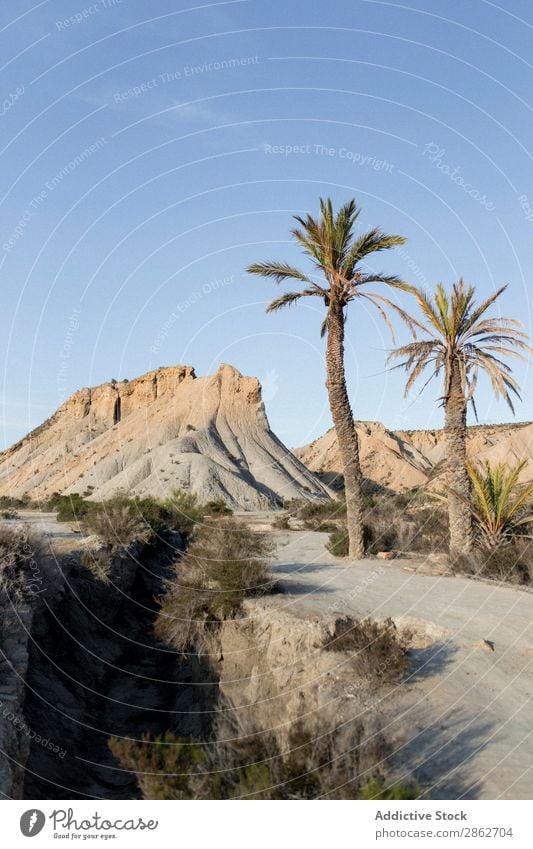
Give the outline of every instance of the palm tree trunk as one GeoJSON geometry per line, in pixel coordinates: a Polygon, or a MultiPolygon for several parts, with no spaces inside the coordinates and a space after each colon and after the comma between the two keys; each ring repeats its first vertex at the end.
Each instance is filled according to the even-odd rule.
{"type": "Polygon", "coordinates": [[[330,409],[337,437],[344,478],[347,515],[347,528],[349,540],[349,555],[353,560],[364,557],[363,501],[361,487],[361,474],[358,437],[347,392],[344,364],[344,319],[343,308],[339,305],[331,305],[329,311],[326,359],[327,385],[330,409]]]}
{"type": "Polygon", "coordinates": [[[467,417],[467,406],[458,363],[453,362],[451,367],[450,390],[445,409],[445,428],[447,459],[447,476],[450,543],[450,552],[452,556],[470,551],[472,544],[472,519],[470,507],[470,483],[466,463],[467,417]]]}

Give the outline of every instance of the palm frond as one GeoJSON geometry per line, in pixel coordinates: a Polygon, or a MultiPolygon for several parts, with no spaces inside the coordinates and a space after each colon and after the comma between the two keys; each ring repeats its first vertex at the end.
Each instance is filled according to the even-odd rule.
{"type": "Polygon", "coordinates": [[[375,228],[363,234],[357,238],[346,255],[342,270],[343,276],[348,279],[353,277],[356,265],[363,259],[370,254],[384,250],[387,250],[405,243],[406,238],[399,235],[393,235],[385,233],[378,228],[375,228]]]}
{"type": "Polygon", "coordinates": [[[252,264],[247,267],[246,271],[251,274],[259,275],[268,278],[273,278],[275,282],[279,283],[287,279],[292,279],[307,283],[313,282],[301,271],[287,263],[273,262],[266,261],[252,264]]]}
{"type": "Polygon", "coordinates": [[[527,463],[527,458],[510,467],[503,462],[492,466],[488,460],[482,465],[477,466],[469,461],[467,467],[471,485],[472,501],[471,508],[477,527],[485,542],[492,547],[499,545],[518,531],[519,526],[533,523],[532,501],[533,497],[533,481],[521,486],[519,482],[520,476],[527,463]]]}
{"type": "Polygon", "coordinates": [[[286,306],[291,306],[298,300],[305,296],[303,292],[295,292],[293,293],[287,293],[274,300],[267,306],[266,311],[268,313],[274,312],[286,306]]]}

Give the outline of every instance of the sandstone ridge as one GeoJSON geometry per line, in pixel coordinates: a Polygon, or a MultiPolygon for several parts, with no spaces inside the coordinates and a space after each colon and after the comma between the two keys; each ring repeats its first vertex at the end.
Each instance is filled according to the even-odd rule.
{"type": "Polygon", "coordinates": [[[261,386],[256,378],[243,376],[232,366],[223,363],[212,376],[196,377],[193,367],[179,365],[155,370],[130,381],[111,382],[77,391],[44,423],[0,455],[0,494],[18,498],[26,494],[33,499],[43,499],[55,492],[78,493],[94,499],[109,498],[120,491],[131,495],[164,497],[177,487],[196,493],[203,502],[220,497],[233,508],[256,510],[274,506],[282,498],[327,498],[327,488],[297,460],[271,431],[261,397],[261,386]]]}
{"type": "MultiPolygon", "coordinates": [[[[392,431],[377,422],[358,422],[356,424],[360,444],[361,464],[364,477],[373,485],[395,492],[400,492],[421,486],[439,486],[439,473],[442,469],[445,452],[444,434],[442,430],[392,431]]],[[[478,426],[469,428],[468,439],[468,454],[479,463],[488,460],[492,463],[505,462],[512,464],[525,458],[530,460],[522,474],[522,481],[533,480],[533,423],[517,423],[513,424],[478,426]]],[[[311,470],[332,483],[341,472],[341,464],[335,432],[332,428],[321,437],[309,444],[294,450],[295,455],[311,470]]]]}

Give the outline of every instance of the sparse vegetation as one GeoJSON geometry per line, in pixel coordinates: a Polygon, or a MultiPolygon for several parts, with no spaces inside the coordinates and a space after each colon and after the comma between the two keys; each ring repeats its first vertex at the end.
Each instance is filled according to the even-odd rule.
{"type": "Polygon", "coordinates": [[[388,785],[384,776],[378,772],[378,773],[370,778],[361,786],[358,799],[375,800],[413,800],[419,798],[421,790],[418,781],[408,782],[398,782],[388,785]]]}
{"type": "Polygon", "coordinates": [[[330,535],[328,545],[328,549],[335,557],[347,557],[349,552],[349,540],[347,530],[342,529],[333,531],[330,535]]]}
{"type": "MultiPolygon", "coordinates": [[[[399,553],[420,553],[445,552],[448,548],[449,533],[446,513],[439,502],[433,499],[432,503],[426,503],[426,500],[419,492],[394,495],[379,495],[373,496],[364,512],[365,548],[368,554],[375,554],[380,551],[395,551],[399,553]]],[[[348,555],[347,535],[344,525],[340,523],[330,535],[328,547],[333,556],[344,557],[348,555]]]]}
{"type": "Polygon", "coordinates": [[[454,572],[512,584],[527,585],[533,584],[533,543],[529,538],[518,537],[493,548],[479,547],[466,554],[453,559],[451,565],[454,572]]]}
{"type": "Polygon", "coordinates": [[[152,529],[138,509],[138,505],[133,500],[117,498],[96,505],[94,509],[88,512],[82,522],[84,529],[89,533],[95,534],[106,546],[113,547],[122,546],[127,547],[135,540],[147,541],[151,535],[152,529]]]}
{"type": "Polygon", "coordinates": [[[375,685],[381,685],[399,680],[405,673],[408,667],[408,652],[411,635],[408,631],[399,632],[393,620],[388,618],[382,622],[369,618],[362,620],[355,620],[349,617],[337,619],[333,634],[326,642],[324,648],[328,651],[348,652],[352,654],[357,672],[365,680],[375,685]]]}
{"type": "Polygon", "coordinates": [[[190,536],[197,524],[201,523],[206,516],[216,517],[230,515],[231,511],[222,500],[215,500],[201,505],[195,495],[176,488],[168,499],[163,502],[151,497],[136,497],[130,498],[125,495],[118,495],[104,501],[89,501],[77,493],[67,495],[53,494],[47,505],[48,509],[56,511],[58,521],[76,521],[89,533],[95,533],[107,546],[129,545],[133,539],[150,540],[169,530],[179,531],[184,537],[190,536]]]}
{"type": "Polygon", "coordinates": [[[232,515],[233,512],[222,499],[215,499],[205,503],[203,506],[204,511],[206,516],[227,516],[232,515]]]}
{"type": "Polygon", "coordinates": [[[216,628],[223,619],[234,616],[238,613],[245,598],[272,591],[273,583],[266,560],[271,548],[264,536],[255,532],[233,519],[224,518],[217,521],[206,520],[197,531],[188,549],[176,566],[176,578],[168,584],[157,623],[157,634],[181,651],[201,643],[205,632],[216,628]]]}
{"type": "Polygon", "coordinates": [[[75,521],[79,522],[97,509],[97,502],[92,502],[85,499],[78,493],[74,493],[67,495],[62,495],[55,493],[49,500],[47,504],[48,509],[57,513],[57,521],[62,522],[75,521]]]}
{"type": "Polygon", "coordinates": [[[6,509],[1,512],[1,517],[5,520],[14,520],[19,519],[19,515],[17,511],[13,509],[6,509]]]}
{"type": "Polygon", "coordinates": [[[93,578],[106,584],[110,582],[111,575],[113,564],[112,552],[107,548],[102,548],[96,551],[84,551],[81,557],[81,565],[90,572],[93,578]]]}
{"type": "Polygon", "coordinates": [[[129,739],[110,738],[109,747],[123,768],[134,772],[144,799],[320,799],[355,799],[359,798],[412,799],[418,796],[418,785],[394,784],[387,786],[385,776],[371,766],[388,754],[388,748],[382,739],[372,746],[365,744],[362,725],[353,724],[349,744],[342,733],[325,733],[299,721],[291,728],[288,749],[282,752],[274,734],[270,732],[246,734],[230,729],[215,728],[215,739],[206,744],[180,738],[170,731],[154,740],[145,734],[142,744],[129,739]]]}
{"type": "Polygon", "coordinates": [[[0,523],[0,610],[6,605],[18,605],[23,604],[44,589],[44,583],[45,577],[43,567],[45,550],[42,538],[27,527],[15,528],[0,523]]]}
{"type": "Polygon", "coordinates": [[[206,514],[206,508],[198,502],[198,498],[194,493],[186,492],[180,489],[176,489],[164,503],[164,507],[172,518],[173,527],[180,530],[185,535],[191,534],[195,526],[203,520],[206,514]]]}

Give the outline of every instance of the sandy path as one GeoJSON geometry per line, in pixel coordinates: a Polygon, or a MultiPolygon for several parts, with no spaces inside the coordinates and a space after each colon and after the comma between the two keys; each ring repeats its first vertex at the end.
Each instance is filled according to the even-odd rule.
{"type": "Polygon", "coordinates": [[[533,594],[521,590],[457,577],[431,577],[405,571],[406,562],[369,560],[350,563],[334,559],[325,548],[326,534],[295,532],[274,534],[278,544],[273,566],[288,592],[286,605],[300,615],[367,615],[419,622],[434,640],[429,648],[413,650],[411,674],[397,689],[391,731],[404,737],[396,755],[406,774],[414,772],[431,785],[430,794],[433,798],[533,798],[533,741],[531,736],[533,713],[533,594]],[[492,641],[495,651],[478,643],[484,640],[492,641]]]}

